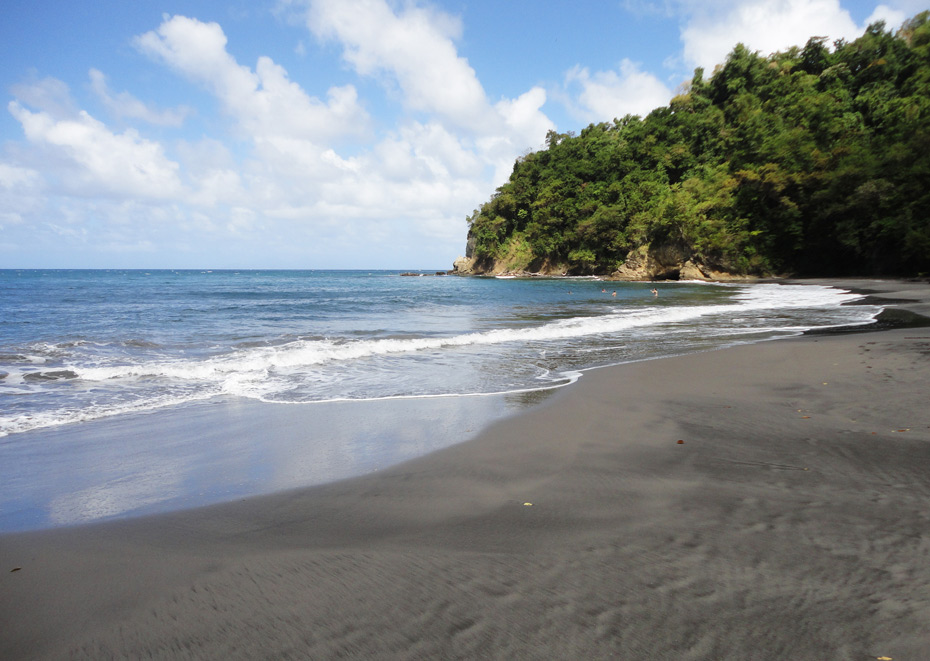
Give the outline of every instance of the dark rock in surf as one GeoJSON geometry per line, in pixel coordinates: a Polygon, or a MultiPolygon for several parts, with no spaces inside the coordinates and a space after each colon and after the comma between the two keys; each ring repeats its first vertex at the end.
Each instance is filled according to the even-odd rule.
{"type": "Polygon", "coordinates": [[[58,371],[39,372],[29,373],[24,375],[23,378],[26,381],[49,381],[67,379],[73,379],[77,378],[77,374],[70,370],[56,370],[58,371]]]}

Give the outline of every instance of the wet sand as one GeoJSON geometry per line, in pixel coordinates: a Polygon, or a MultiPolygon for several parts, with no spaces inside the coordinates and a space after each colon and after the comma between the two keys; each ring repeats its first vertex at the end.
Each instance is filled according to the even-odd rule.
{"type": "Polygon", "coordinates": [[[527,408],[530,394],[542,398],[546,392],[483,397],[461,397],[323,403],[292,406],[231,397],[33,431],[0,439],[0,534],[169,512],[326,483],[370,473],[469,439],[493,421],[527,408]]]}
{"type": "MultiPolygon", "coordinates": [[[[465,658],[822,659],[927,658],[930,643],[930,328],[899,328],[880,332],[808,336],[593,371],[534,410],[493,424],[475,439],[377,473],[342,482],[167,515],[0,537],[0,658],[465,658]]],[[[894,301],[888,309],[928,314],[930,287],[925,283],[842,281],[894,301]]]]}

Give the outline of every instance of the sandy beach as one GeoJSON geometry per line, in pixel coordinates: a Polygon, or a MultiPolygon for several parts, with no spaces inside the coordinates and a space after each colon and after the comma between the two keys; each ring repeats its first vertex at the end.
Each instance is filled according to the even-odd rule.
{"type": "MultiPolygon", "coordinates": [[[[893,327],[884,331],[813,335],[592,371],[530,411],[495,423],[472,440],[368,476],[195,510],[79,527],[0,536],[0,659],[115,658],[204,659],[365,658],[392,659],[516,658],[521,659],[930,659],[930,327],[893,327]]],[[[912,312],[930,317],[930,284],[852,279],[835,283],[884,298],[893,323],[912,312]]]]}

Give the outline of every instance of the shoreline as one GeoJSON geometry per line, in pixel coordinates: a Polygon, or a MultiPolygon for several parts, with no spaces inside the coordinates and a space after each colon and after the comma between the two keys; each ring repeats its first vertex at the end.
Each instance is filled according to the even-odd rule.
{"type": "MultiPolygon", "coordinates": [[[[751,658],[763,652],[767,658],[916,658],[930,646],[930,540],[926,502],[930,490],[930,427],[924,394],[930,371],[930,331],[905,329],[810,335],[592,370],[570,388],[559,389],[542,405],[494,423],[472,439],[378,472],[344,481],[171,514],[0,536],[1,656],[8,658],[143,656],[166,658],[332,657],[426,658],[525,657],[751,658]]],[[[930,285],[879,281],[894,308],[925,315],[930,308],[930,285]]],[[[816,282],[854,289],[848,280],[816,282]]]]}
{"type": "MultiPolygon", "coordinates": [[[[762,341],[767,333],[734,336],[719,341],[696,342],[694,346],[656,356],[645,349],[600,365],[565,367],[542,383],[513,379],[508,390],[491,393],[459,393],[308,402],[296,404],[261,402],[245,397],[225,396],[22,432],[4,442],[0,470],[0,533],[66,526],[180,510],[335,481],[372,472],[471,438],[488,423],[520,412],[581,377],[582,372],[612,365],[710,350],[720,345],[762,341]]],[[[867,315],[848,310],[847,314],[867,319],[878,307],[871,307],[867,315]]],[[[791,329],[774,335],[797,334],[798,329],[791,329]]],[[[841,332],[841,327],[827,327],[826,332],[841,332]]]]}
{"type": "Polygon", "coordinates": [[[441,398],[320,402],[307,406],[260,402],[246,398],[217,398],[139,414],[115,416],[76,425],[29,431],[5,449],[0,474],[0,534],[60,528],[178,511],[341,480],[370,473],[469,439],[490,422],[519,412],[548,393],[529,392],[467,399],[441,398]]]}

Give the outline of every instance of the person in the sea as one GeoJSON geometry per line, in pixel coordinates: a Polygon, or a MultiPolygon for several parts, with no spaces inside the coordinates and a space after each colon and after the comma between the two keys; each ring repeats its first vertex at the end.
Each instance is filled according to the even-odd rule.
{"type": "Polygon", "coordinates": [[[658,292],[656,288],[652,288],[654,289],[650,289],[655,298],[656,297],[658,296],[658,292]]]}
{"type": "Polygon", "coordinates": [[[614,297],[616,297],[616,291],[613,291],[611,295],[614,297]]]}

